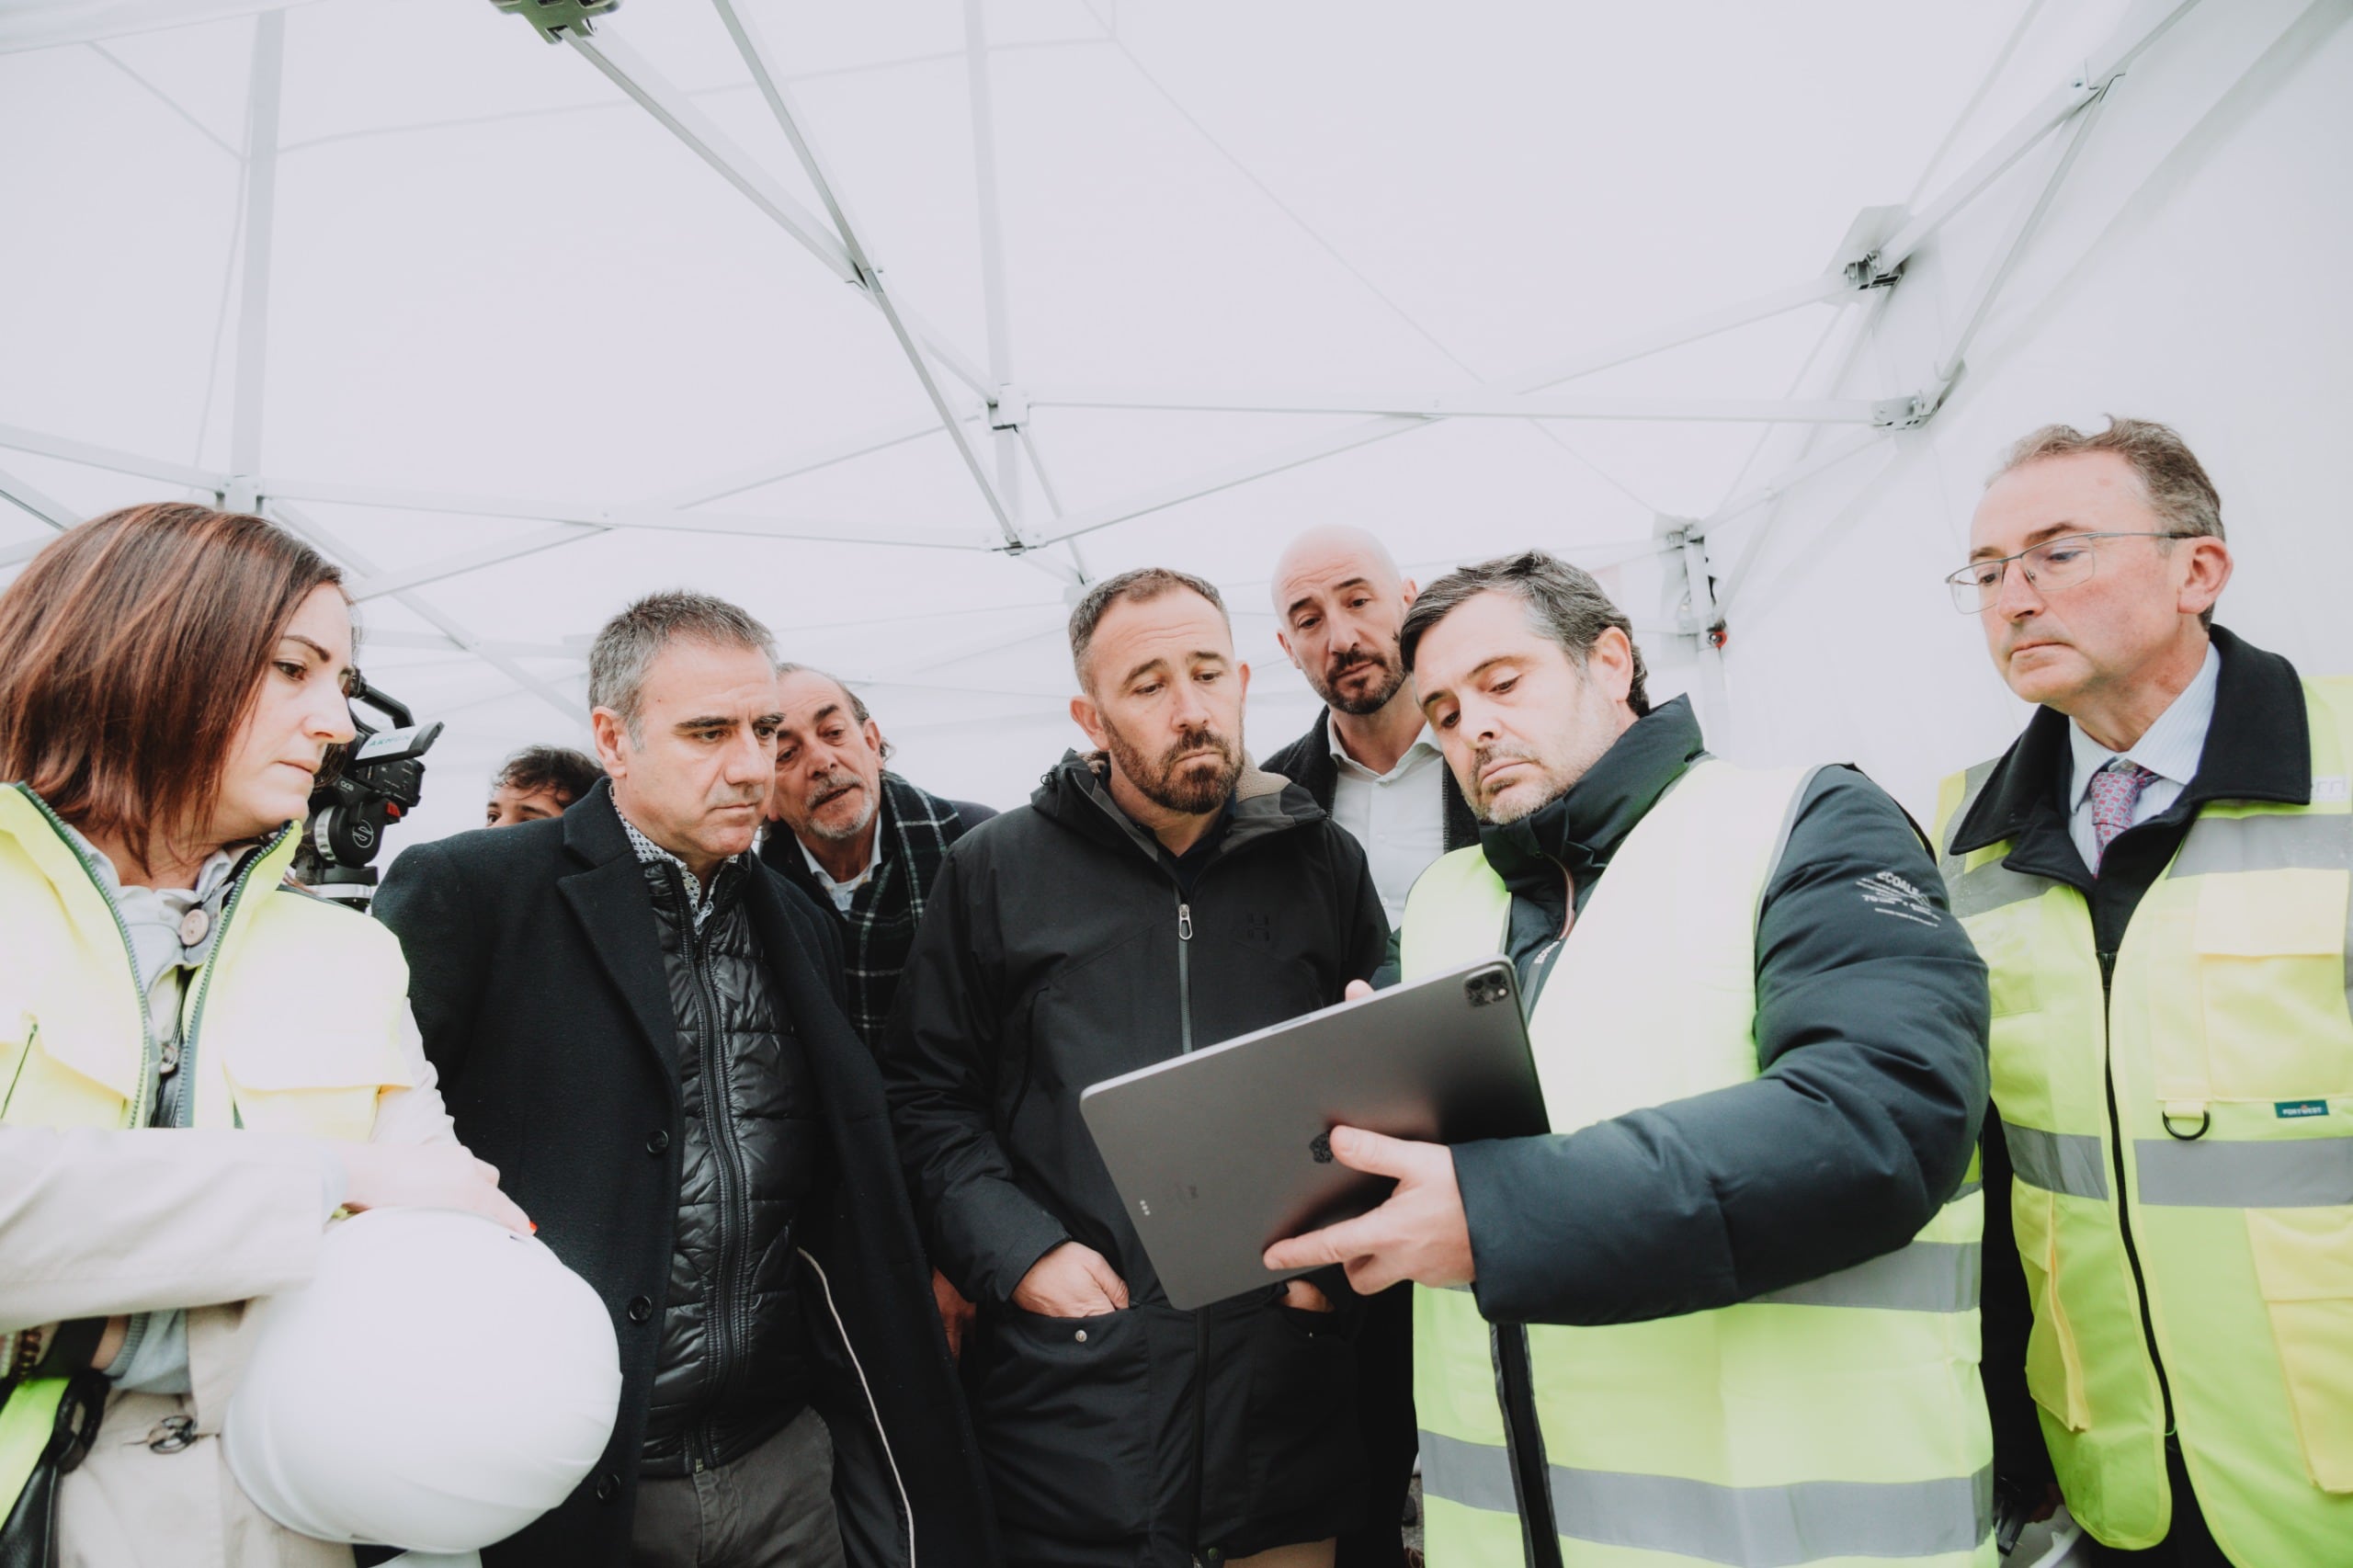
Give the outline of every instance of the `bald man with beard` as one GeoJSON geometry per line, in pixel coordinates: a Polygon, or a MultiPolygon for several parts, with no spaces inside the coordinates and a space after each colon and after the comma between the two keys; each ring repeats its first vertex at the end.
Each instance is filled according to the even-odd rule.
{"type": "Polygon", "coordinates": [[[1364,846],[1387,917],[1394,926],[1415,878],[1442,853],[1478,842],[1477,824],[1428,733],[1400,653],[1399,631],[1416,591],[1378,539],[1361,528],[1336,525],[1314,528],[1293,539],[1278,562],[1272,586],[1279,644],[1326,707],[1305,735],[1266,758],[1264,767],[1299,784],[1364,846]]]}
{"type": "MultiPolygon", "coordinates": [[[[1400,647],[1400,627],[1417,592],[1378,538],[1358,528],[1329,524],[1296,536],[1279,560],[1271,584],[1279,644],[1326,707],[1305,735],[1266,758],[1265,769],[1300,785],[1363,846],[1385,915],[1393,927],[1415,881],[1440,854],[1478,843],[1478,824],[1425,722],[1400,647]]],[[[1337,1568],[1400,1568],[1405,1560],[1400,1531],[1390,1523],[1403,1513],[1417,1443],[1412,1415],[1412,1333],[1409,1292],[1394,1288],[1370,1300],[1356,1345],[1378,1522],[1342,1537],[1337,1568]]]]}

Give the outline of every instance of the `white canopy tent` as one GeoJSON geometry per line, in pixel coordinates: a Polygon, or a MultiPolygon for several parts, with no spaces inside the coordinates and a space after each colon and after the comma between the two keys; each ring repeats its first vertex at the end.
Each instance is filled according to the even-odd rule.
{"type": "Polygon", "coordinates": [[[590,22],[567,0],[0,0],[0,571],[83,515],[186,493],[267,510],[345,562],[361,604],[370,678],[449,729],[404,843],[472,824],[490,767],[520,743],[584,740],[582,655],[597,624],[636,593],[685,583],[734,597],[775,627],[786,653],[858,684],[919,782],[1009,806],[1075,734],[1061,628],[1076,585],[1148,562],[1196,570],[1225,586],[1255,674],[1248,739],[1261,754],[1303,729],[1315,700],[1276,648],[1265,580],[1284,535],[1322,519],[1371,527],[1415,575],[1534,543],[1597,570],[1635,619],[1662,693],[1691,689],[1719,751],[1760,760],[1855,759],[1923,812],[1938,773],[1997,748],[2021,720],[1942,587],[1994,455],[2032,425],[2125,411],[2177,424],[2216,474],[2241,566],[2222,619],[2313,671],[2347,665],[2337,600],[2353,544],[2335,517],[2336,428],[2353,402],[2353,302],[2331,284],[2353,252],[2353,0],[2017,0],[1971,6],[1163,5],[1127,0],[938,0],[843,8],[788,0],[638,0],[590,22]]]}

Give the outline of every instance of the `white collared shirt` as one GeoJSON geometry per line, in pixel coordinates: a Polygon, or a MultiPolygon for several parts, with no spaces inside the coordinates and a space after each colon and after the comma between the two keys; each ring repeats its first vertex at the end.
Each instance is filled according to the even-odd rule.
{"type": "Polygon", "coordinates": [[[1327,739],[1337,770],[1331,816],[1364,847],[1379,895],[1392,928],[1401,921],[1409,892],[1419,874],[1445,850],[1444,759],[1426,725],[1392,769],[1378,775],[1347,755],[1336,726],[1327,722],[1327,739]]]}
{"type": "Polygon", "coordinates": [[[2070,835],[2086,867],[2097,870],[2101,859],[2090,798],[2093,777],[2120,756],[2157,775],[2137,797],[2128,826],[2154,819],[2174,804],[2196,774],[2214,710],[2221,657],[2211,642],[2200,670],[2133,744],[2122,752],[2110,751],[2072,722],[2069,731],[2073,765],[2070,799],[2070,835]]]}
{"type": "MultiPolygon", "coordinates": [[[[848,914],[854,903],[857,892],[872,880],[884,860],[882,835],[877,822],[867,863],[856,875],[846,881],[836,882],[795,833],[793,837],[813,878],[828,896],[839,914],[848,914]]],[[[790,829],[779,824],[779,827],[790,834],[790,829]]]]}

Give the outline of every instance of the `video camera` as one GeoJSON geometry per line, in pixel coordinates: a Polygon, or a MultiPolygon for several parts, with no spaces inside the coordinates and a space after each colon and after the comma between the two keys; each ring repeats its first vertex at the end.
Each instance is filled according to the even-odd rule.
{"type": "Polygon", "coordinates": [[[356,735],[338,766],[324,774],[310,798],[307,820],[292,869],[295,880],[317,894],[366,911],[380,877],[372,864],[386,829],[420,803],[425,755],[445,728],[441,722],[418,726],[407,706],[372,687],[359,676],[350,695],[356,735]],[[390,720],[394,727],[378,730],[362,722],[356,708],[363,702],[390,720]]]}

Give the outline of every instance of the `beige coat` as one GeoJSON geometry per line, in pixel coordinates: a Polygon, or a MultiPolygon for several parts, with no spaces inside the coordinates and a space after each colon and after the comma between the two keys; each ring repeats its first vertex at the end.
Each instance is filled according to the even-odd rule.
{"type": "MultiPolygon", "coordinates": [[[[328,1169],[321,1144],[255,1131],[66,1131],[0,1126],[0,1329],[187,1306],[190,1395],[111,1394],[92,1453],[59,1489],[60,1568],[350,1568],[351,1549],[302,1538],[272,1524],[241,1494],[221,1457],[220,1424],[251,1345],[245,1302],[303,1283],[314,1268],[327,1213],[328,1169]],[[177,1414],[193,1417],[197,1440],[175,1452],[150,1448],[161,1422],[177,1414]]],[[[417,1087],[384,1095],[373,1141],[415,1143],[455,1141],[428,1066],[415,1045],[417,1087]]]]}

